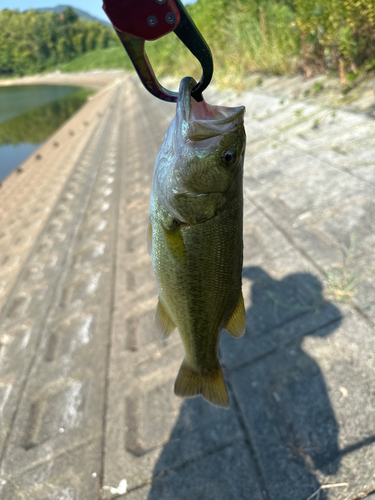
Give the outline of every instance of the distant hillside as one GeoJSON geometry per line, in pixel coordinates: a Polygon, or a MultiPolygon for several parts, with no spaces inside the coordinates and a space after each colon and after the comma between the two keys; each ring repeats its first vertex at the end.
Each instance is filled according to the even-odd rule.
{"type": "MultiPolygon", "coordinates": [[[[98,22],[103,25],[106,26],[113,27],[110,23],[93,16],[87,12],[77,8],[73,7],[71,7],[76,13],[79,17],[79,18],[83,18],[89,20],[89,21],[98,22]]],[[[40,12],[50,12],[52,11],[59,14],[67,8],[70,6],[66,5],[59,5],[52,8],[40,8],[34,9],[35,11],[40,12]]]]}
{"type": "Polygon", "coordinates": [[[0,73],[9,76],[13,75],[30,74],[43,71],[61,64],[66,63],[79,56],[88,52],[113,47],[118,47],[120,43],[113,29],[109,26],[79,18],[79,13],[75,12],[70,6],[60,13],[52,11],[48,12],[32,10],[23,11],[6,9],[0,10],[0,73]]]}

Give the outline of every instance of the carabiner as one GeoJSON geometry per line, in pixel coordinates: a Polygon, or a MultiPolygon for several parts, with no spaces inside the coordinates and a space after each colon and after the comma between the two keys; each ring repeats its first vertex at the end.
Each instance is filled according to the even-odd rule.
{"type": "Polygon", "coordinates": [[[176,102],[178,94],[166,89],[158,82],[145,51],[145,41],[155,40],[173,31],[199,61],[202,67],[203,73],[199,82],[192,90],[192,96],[197,101],[203,101],[202,93],[210,83],[213,72],[213,62],[210,49],[189,15],[179,0],[104,0],[103,8],[111,22],[130,58],[145,88],[155,96],[165,101],[176,102]]]}

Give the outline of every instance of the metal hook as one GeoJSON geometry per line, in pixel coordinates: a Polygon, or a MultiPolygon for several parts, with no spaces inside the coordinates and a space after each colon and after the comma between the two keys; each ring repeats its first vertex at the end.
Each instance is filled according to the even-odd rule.
{"type": "Polygon", "coordinates": [[[111,21],[141,80],[146,89],[155,96],[165,101],[176,102],[178,93],[166,89],[158,82],[145,51],[145,41],[157,39],[173,31],[199,61],[202,67],[203,74],[199,82],[192,90],[192,95],[197,102],[203,100],[202,93],[210,83],[213,72],[213,62],[210,49],[189,15],[179,0],[139,0],[137,5],[131,0],[105,0],[103,8],[111,21]]]}

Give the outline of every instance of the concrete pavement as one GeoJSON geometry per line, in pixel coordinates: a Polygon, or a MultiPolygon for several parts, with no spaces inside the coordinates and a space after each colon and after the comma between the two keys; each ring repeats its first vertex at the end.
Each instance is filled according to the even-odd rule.
{"type": "Polygon", "coordinates": [[[89,500],[119,498],[134,500],[193,500],[352,500],[375,496],[375,294],[374,290],[375,220],[375,122],[365,114],[330,109],[324,104],[295,100],[256,90],[239,95],[209,90],[205,98],[211,103],[246,106],[247,151],[244,184],[245,194],[243,286],[248,330],[239,341],[222,332],[220,355],[230,391],[231,410],[215,408],[199,398],[184,401],[173,395],[172,386],[183,356],[180,338],[175,332],[167,343],[157,339],[152,328],[157,292],[145,243],[153,162],[175,110],[173,105],[156,100],[141,87],[136,77],[116,77],[109,86],[57,133],[65,145],[56,152],[51,141],[43,145],[42,162],[30,157],[22,174],[11,174],[0,190],[1,201],[0,320],[0,499],[89,500]]]}

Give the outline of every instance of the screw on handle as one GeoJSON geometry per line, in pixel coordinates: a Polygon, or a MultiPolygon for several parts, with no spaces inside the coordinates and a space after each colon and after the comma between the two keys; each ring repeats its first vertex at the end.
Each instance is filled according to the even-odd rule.
{"type": "Polygon", "coordinates": [[[180,16],[178,8],[173,0],[104,0],[103,8],[114,27],[116,31],[129,34],[149,41],[157,39],[173,31],[178,25],[180,21],[180,16]]]}

